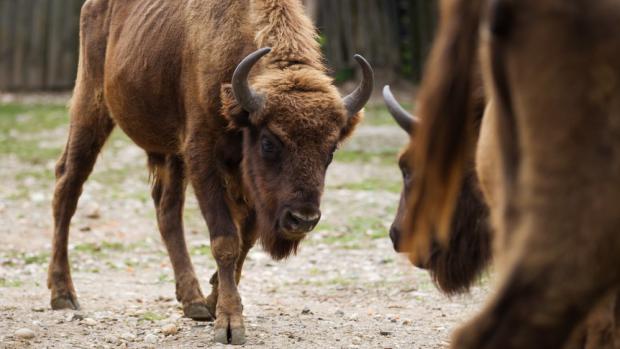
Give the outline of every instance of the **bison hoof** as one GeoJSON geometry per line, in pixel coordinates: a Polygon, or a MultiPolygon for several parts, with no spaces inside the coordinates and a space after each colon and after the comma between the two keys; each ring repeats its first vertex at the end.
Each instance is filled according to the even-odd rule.
{"type": "Polygon", "coordinates": [[[239,324],[239,321],[234,321],[238,324],[233,325],[233,321],[228,321],[231,317],[223,316],[217,318],[214,330],[214,338],[215,342],[223,344],[241,345],[246,342],[245,331],[243,324],[239,324]]]}
{"type": "Polygon", "coordinates": [[[73,295],[61,295],[63,296],[58,296],[51,299],[51,306],[53,310],[59,310],[66,309],[79,310],[80,306],[77,300],[77,297],[73,295]]]}
{"type": "Polygon", "coordinates": [[[184,315],[187,317],[197,321],[213,321],[215,318],[208,308],[206,304],[200,303],[192,303],[184,307],[184,315]]]}

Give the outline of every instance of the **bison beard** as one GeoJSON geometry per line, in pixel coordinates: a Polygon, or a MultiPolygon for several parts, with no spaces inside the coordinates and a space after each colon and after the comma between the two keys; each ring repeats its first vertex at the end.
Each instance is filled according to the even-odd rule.
{"type": "Polygon", "coordinates": [[[445,293],[450,295],[468,291],[470,287],[476,280],[489,263],[492,253],[490,228],[488,224],[488,208],[481,198],[475,173],[471,172],[465,179],[457,203],[447,246],[443,245],[433,238],[431,245],[431,252],[427,266],[434,283],[445,293]]]}

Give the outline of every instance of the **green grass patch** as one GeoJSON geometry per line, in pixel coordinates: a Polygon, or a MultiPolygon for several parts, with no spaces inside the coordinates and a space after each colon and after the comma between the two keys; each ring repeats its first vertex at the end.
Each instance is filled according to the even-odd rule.
{"type": "Polygon", "coordinates": [[[23,260],[25,264],[39,264],[37,265],[45,264],[49,262],[50,255],[49,252],[41,252],[37,253],[26,253],[22,254],[22,260],[23,260]]]}
{"type": "Polygon", "coordinates": [[[149,311],[141,315],[141,320],[146,321],[154,322],[166,319],[167,317],[161,314],[149,311]]]}
{"type": "Polygon", "coordinates": [[[336,187],[336,189],[343,189],[365,191],[386,191],[394,193],[399,193],[402,189],[402,183],[396,180],[380,178],[369,178],[361,182],[356,182],[344,183],[336,187]]]}
{"type": "Polygon", "coordinates": [[[30,252],[12,251],[8,251],[4,253],[3,257],[7,259],[7,262],[2,263],[7,266],[14,266],[18,264],[18,261],[21,261],[22,263],[27,265],[32,264],[44,264],[49,263],[50,253],[46,251],[42,252],[30,252]]]}
{"type": "Polygon", "coordinates": [[[104,241],[95,243],[91,242],[83,243],[75,245],[73,249],[78,252],[95,255],[101,255],[111,251],[121,252],[122,251],[127,251],[132,249],[135,247],[132,245],[126,245],[122,243],[118,242],[112,242],[104,241]]]}
{"type": "Polygon", "coordinates": [[[398,149],[383,149],[385,150],[372,151],[368,152],[359,150],[340,150],[335,153],[334,157],[335,161],[343,162],[348,163],[377,163],[383,165],[388,165],[392,166],[396,164],[397,160],[396,158],[398,153],[398,149]]]}
{"type": "Polygon", "coordinates": [[[43,104],[28,105],[12,103],[7,104],[0,104],[0,134],[8,133],[11,130],[30,133],[53,129],[64,125],[68,125],[69,120],[68,109],[65,105],[59,104],[51,104],[47,105],[43,104]]]}
{"type": "Polygon", "coordinates": [[[5,278],[0,277],[0,288],[7,288],[12,287],[17,288],[22,286],[23,284],[24,283],[19,280],[9,280],[5,278]]]}
{"type": "Polygon", "coordinates": [[[376,217],[370,216],[357,216],[350,219],[347,225],[348,229],[354,234],[361,234],[368,235],[368,232],[374,233],[376,231],[382,232],[386,231],[385,222],[381,219],[376,217]]]}
{"type": "Polygon", "coordinates": [[[175,282],[174,278],[171,277],[167,274],[166,274],[163,273],[158,276],[158,283],[173,283],[175,282]]]}
{"type": "Polygon", "coordinates": [[[192,247],[191,250],[191,254],[193,255],[210,256],[212,255],[210,246],[202,244],[202,245],[192,247]]]}
{"type": "Polygon", "coordinates": [[[0,154],[13,154],[22,160],[33,163],[41,163],[58,158],[62,150],[60,146],[56,146],[42,145],[41,141],[45,140],[32,136],[45,131],[55,129],[62,126],[68,127],[68,113],[66,107],[62,105],[32,105],[10,104],[2,104],[0,107],[0,154]],[[23,136],[28,133],[27,137],[23,136]]]}
{"type": "MultiPolygon", "coordinates": [[[[366,106],[364,119],[363,124],[365,125],[378,126],[387,125],[398,126],[385,105],[381,103],[382,104],[375,104],[366,106]]],[[[412,104],[405,103],[403,106],[405,109],[409,111],[413,109],[412,104]]]]}

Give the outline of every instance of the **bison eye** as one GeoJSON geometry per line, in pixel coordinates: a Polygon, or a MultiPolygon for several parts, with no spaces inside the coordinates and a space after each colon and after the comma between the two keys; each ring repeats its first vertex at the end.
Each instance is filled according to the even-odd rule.
{"type": "Polygon", "coordinates": [[[279,145],[273,140],[266,136],[261,138],[261,155],[265,158],[274,160],[273,159],[277,158],[279,151],[279,145]]]}
{"type": "Polygon", "coordinates": [[[329,166],[333,160],[334,154],[337,149],[337,148],[335,145],[330,152],[327,159],[327,166],[329,166]]]}
{"type": "Polygon", "coordinates": [[[409,168],[407,167],[401,167],[401,170],[404,181],[406,183],[410,180],[411,176],[411,172],[409,168]]]}

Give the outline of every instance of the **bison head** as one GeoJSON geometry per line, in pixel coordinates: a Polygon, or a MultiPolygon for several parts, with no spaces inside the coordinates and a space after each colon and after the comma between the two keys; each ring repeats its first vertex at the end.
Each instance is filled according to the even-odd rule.
{"type": "MultiPolygon", "coordinates": [[[[464,179],[452,220],[449,240],[447,245],[441,244],[435,239],[431,240],[430,249],[426,260],[412,260],[416,266],[428,270],[436,285],[444,292],[450,294],[466,291],[476,279],[487,264],[491,255],[491,241],[490,233],[487,223],[487,208],[478,190],[477,178],[473,170],[464,179]]],[[[390,237],[396,251],[406,253],[412,251],[413,246],[408,246],[402,227],[405,218],[407,206],[406,201],[413,186],[414,174],[413,157],[411,153],[415,144],[415,130],[419,121],[400,106],[386,85],[383,91],[383,95],[388,108],[398,125],[411,136],[410,146],[399,156],[399,166],[401,170],[404,184],[397,213],[390,229],[390,237]]]]}
{"type": "Polygon", "coordinates": [[[243,153],[242,168],[244,185],[251,197],[257,216],[257,224],[263,246],[277,259],[284,258],[297,249],[298,244],[317,224],[321,216],[320,205],[326,170],[339,143],[349,136],[362,117],[361,110],[369,98],[373,87],[373,73],[369,64],[360,56],[355,56],[363,71],[362,84],[350,95],[342,98],[329,77],[319,70],[302,64],[292,65],[283,69],[262,69],[253,77],[251,87],[248,81],[250,70],[271,49],[263,48],[249,55],[236,68],[231,85],[223,87],[222,94],[224,114],[230,121],[232,127],[243,130],[243,153]]]}

